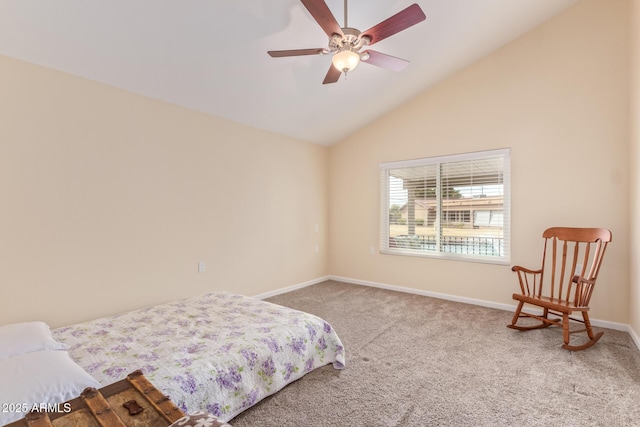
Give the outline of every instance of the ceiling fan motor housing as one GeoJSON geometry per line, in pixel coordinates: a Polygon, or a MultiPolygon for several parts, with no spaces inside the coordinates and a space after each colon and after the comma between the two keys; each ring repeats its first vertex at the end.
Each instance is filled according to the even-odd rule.
{"type": "Polygon", "coordinates": [[[345,27],[341,29],[344,35],[334,34],[329,41],[329,48],[331,52],[346,50],[350,50],[357,52],[363,47],[369,44],[370,40],[367,36],[362,36],[360,31],[354,28],[349,27],[345,27]]]}

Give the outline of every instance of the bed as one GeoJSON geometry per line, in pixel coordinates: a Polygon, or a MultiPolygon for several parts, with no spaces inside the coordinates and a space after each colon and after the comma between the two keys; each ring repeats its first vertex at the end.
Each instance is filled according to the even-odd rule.
{"type": "Polygon", "coordinates": [[[313,315],[256,299],[227,292],[219,292],[156,306],[53,330],[52,335],[55,340],[66,345],[71,358],[103,386],[122,379],[131,372],[139,368],[148,379],[186,413],[205,411],[226,421],[314,369],[329,364],[338,369],[345,367],[345,352],[339,337],[327,322],[313,315]]]}

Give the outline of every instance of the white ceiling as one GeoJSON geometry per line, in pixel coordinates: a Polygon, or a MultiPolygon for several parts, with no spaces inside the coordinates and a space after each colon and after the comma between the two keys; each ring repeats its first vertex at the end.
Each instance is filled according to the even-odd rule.
{"type": "MultiPolygon", "coordinates": [[[[299,0],[0,0],[0,54],[6,55],[262,129],[324,145],[333,144],[433,85],[446,76],[468,65],[528,31],[579,0],[417,0],[427,16],[426,20],[375,45],[374,49],[412,62],[400,74],[364,63],[336,84],[321,85],[331,61],[329,55],[271,58],[266,52],[272,50],[327,47],[327,37],[299,0]]],[[[412,4],[415,0],[351,0],[348,4],[348,25],[363,31],[412,4]]],[[[325,0],[338,22],[343,25],[343,0],[325,0]]]]}

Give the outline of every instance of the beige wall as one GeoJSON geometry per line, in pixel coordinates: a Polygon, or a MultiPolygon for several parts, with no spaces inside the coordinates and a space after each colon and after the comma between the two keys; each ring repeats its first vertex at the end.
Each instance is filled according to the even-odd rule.
{"type": "Polygon", "coordinates": [[[328,148],[267,133],[68,75],[0,56],[0,236],[0,323],[43,318],[54,327],[180,297],[198,295],[213,290],[227,290],[251,295],[305,282],[327,275],[327,176],[328,148]],[[205,260],[207,272],[197,273],[197,263],[205,260]]]}
{"type": "Polygon", "coordinates": [[[631,153],[630,157],[631,185],[630,197],[631,203],[631,287],[630,302],[632,315],[630,321],[631,326],[634,331],[637,344],[640,337],[640,225],[638,221],[640,217],[640,87],[640,0],[632,0],[630,18],[631,37],[630,48],[630,74],[631,80],[630,101],[631,153]]]}
{"type": "Polygon", "coordinates": [[[212,290],[229,290],[251,295],[309,281],[328,274],[510,304],[516,280],[506,266],[370,254],[370,247],[379,248],[379,162],[508,147],[512,148],[512,264],[536,265],[540,256],[540,232],[550,225],[605,226],[613,231],[614,241],[607,255],[593,309],[594,318],[631,324],[637,335],[640,331],[640,275],[639,260],[640,228],[629,219],[640,216],[640,38],[640,0],[586,0],[444,82],[330,149],[275,135],[0,56],[0,240],[0,323],[38,318],[57,326],[212,290]],[[207,262],[207,272],[197,273],[197,261],[207,262]]]}
{"type": "Polygon", "coordinates": [[[542,230],[550,226],[598,226],[610,228],[614,236],[601,273],[600,287],[592,301],[593,318],[624,323],[629,323],[629,255],[628,68],[627,59],[628,1],[584,0],[543,25],[453,76],[330,149],[330,272],[338,276],[509,304],[517,286],[516,279],[508,266],[372,254],[369,247],[379,247],[379,162],[393,161],[510,147],[512,157],[512,263],[534,267],[540,263],[542,230]]]}

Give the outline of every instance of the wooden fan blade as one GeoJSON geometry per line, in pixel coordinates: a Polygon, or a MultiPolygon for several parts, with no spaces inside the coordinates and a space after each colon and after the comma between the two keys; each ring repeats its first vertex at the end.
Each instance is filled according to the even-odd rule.
{"type": "Polygon", "coordinates": [[[301,0],[304,5],[312,16],[318,23],[325,33],[330,37],[335,34],[342,36],[344,35],[340,26],[328,7],[324,0],[301,0]]]}
{"type": "Polygon", "coordinates": [[[314,48],[310,49],[304,49],[288,50],[268,51],[267,53],[272,57],[285,57],[296,56],[311,55],[322,54],[325,50],[322,48],[314,48]]]}
{"type": "Polygon", "coordinates": [[[329,69],[323,81],[323,84],[327,84],[334,83],[338,81],[342,73],[342,72],[337,69],[331,64],[329,69]]]}
{"type": "Polygon", "coordinates": [[[409,63],[409,61],[371,50],[364,51],[369,55],[368,59],[362,61],[372,65],[378,66],[389,70],[398,72],[404,70],[409,63]]]}
{"type": "Polygon", "coordinates": [[[361,36],[367,36],[370,40],[369,45],[372,45],[384,39],[408,28],[426,19],[426,16],[418,4],[413,4],[400,12],[383,21],[371,28],[363,32],[361,36]]]}

